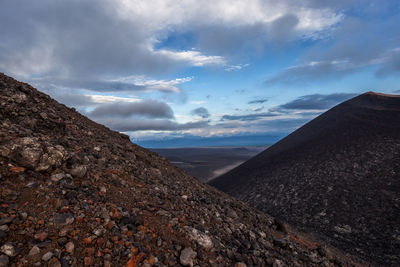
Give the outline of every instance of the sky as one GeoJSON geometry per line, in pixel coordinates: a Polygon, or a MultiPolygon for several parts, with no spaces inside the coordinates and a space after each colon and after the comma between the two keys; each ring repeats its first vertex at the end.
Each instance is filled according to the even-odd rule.
{"type": "Polygon", "coordinates": [[[128,134],[134,142],[148,147],[220,145],[265,145],[273,143],[335,105],[364,92],[371,91],[395,94],[400,92],[400,0],[282,0],[278,1],[266,0],[142,0],[0,0],[0,71],[19,80],[27,82],[69,107],[73,107],[86,116],[115,130],[128,134]]]}

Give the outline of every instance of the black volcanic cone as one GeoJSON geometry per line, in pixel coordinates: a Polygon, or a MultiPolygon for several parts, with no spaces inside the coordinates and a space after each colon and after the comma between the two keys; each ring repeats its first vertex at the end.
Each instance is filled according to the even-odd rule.
{"type": "Polygon", "coordinates": [[[369,92],[342,103],[316,118],[255,157],[227,173],[210,182],[210,184],[261,210],[266,212],[303,230],[317,232],[319,236],[330,241],[338,247],[377,264],[396,265],[400,260],[400,97],[369,92]]]}

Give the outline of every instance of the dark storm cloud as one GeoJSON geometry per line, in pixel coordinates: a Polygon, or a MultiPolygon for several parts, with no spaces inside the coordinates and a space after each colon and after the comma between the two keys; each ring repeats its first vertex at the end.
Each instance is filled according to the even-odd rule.
{"type": "Polygon", "coordinates": [[[90,81],[86,80],[78,80],[74,81],[70,80],[56,80],[59,85],[77,88],[83,88],[94,91],[105,92],[118,92],[122,91],[141,92],[149,91],[149,87],[142,85],[136,85],[133,83],[106,81],[94,80],[90,81]]]}
{"type": "Polygon", "coordinates": [[[281,115],[277,113],[265,112],[263,113],[257,113],[241,115],[224,115],[222,116],[221,121],[228,120],[233,120],[248,121],[252,121],[264,118],[265,117],[274,117],[279,115],[281,115]]]}
{"type": "Polygon", "coordinates": [[[77,88],[82,88],[93,91],[104,92],[129,92],[140,93],[152,91],[157,91],[165,93],[180,92],[182,91],[176,86],[186,81],[177,82],[174,84],[170,81],[156,81],[152,84],[141,83],[144,81],[135,82],[135,81],[130,82],[108,81],[94,80],[90,81],[86,80],[79,80],[75,81],[69,80],[56,80],[59,85],[77,88]]]}
{"type": "Polygon", "coordinates": [[[1,46],[0,61],[2,66],[7,66],[8,71],[25,72],[29,73],[41,72],[41,67],[36,63],[41,62],[46,70],[51,69],[53,77],[65,74],[76,79],[95,79],[103,75],[108,75],[112,74],[120,76],[128,75],[132,73],[156,73],[167,67],[173,67],[175,63],[170,58],[153,53],[145,42],[149,37],[145,23],[138,19],[124,20],[119,18],[115,5],[112,1],[80,1],[76,0],[66,1],[43,0],[39,1],[17,1],[5,0],[1,2],[0,15],[0,24],[1,46]]]}
{"type": "Polygon", "coordinates": [[[56,100],[70,107],[75,107],[77,108],[82,107],[86,107],[90,105],[94,104],[92,97],[84,95],[74,94],[69,93],[65,93],[63,94],[58,94],[53,96],[56,100]]]}
{"type": "Polygon", "coordinates": [[[330,108],[344,101],[356,96],[356,94],[348,93],[335,93],[333,94],[325,95],[319,94],[315,94],[302,96],[296,99],[285,104],[279,106],[278,109],[306,110],[320,109],[321,110],[330,108]]]}
{"type": "Polygon", "coordinates": [[[208,122],[203,121],[199,122],[178,123],[170,120],[157,120],[135,119],[130,118],[128,119],[123,119],[120,118],[116,119],[109,119],[99,120],[98,122],[102,123],[114,130],[123,132],[140,131],[146,130],[169,131],[176,131],[193,129],[204,128],[208,126],[208,122]]]}
{"type": "Polygon", "coordinates": [[[268,99],[264,98],[266,99],[260,99],[249,101],[248,104],[262,104],[268,101],[268,99]]]}
{"type": "Polygon", "coordinates": [[[194,115],[202,117],[202,118],[206,118],[210,117],[210,115],[207,109],[203,107],[198,107],[200,108],[197,108],[191,111],[191,114],[194,115]]]}
{"type": "Polygon", "coordinates": [[[91,96],[73,93],[68,89],[61,88],[57,88],[53,86],[45,85],[38,83],[40,84],[35,84],[35,87],[47,94],[48,94],[57,101],[70,107],[78,108],[91,106],[96,104],[91,96]]]}
{"type": "Polygon", "coordinates": [[[133,116],[138,116],[150,118],[173,118],[174,116],[172,109],[165,103],[153,100],[141,100],[143,101],[130,103],[128,102],[118,102],[98,105],[95,109],[87,113],[88,116],[94,118],[125,118],[133,116]]]}

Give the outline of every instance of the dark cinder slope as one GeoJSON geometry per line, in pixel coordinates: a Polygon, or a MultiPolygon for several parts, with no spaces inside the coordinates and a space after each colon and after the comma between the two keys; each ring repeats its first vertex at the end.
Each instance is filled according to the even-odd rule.
{"type": "Polygon", "coordinates": [[[26,84],[18,82],[0,73],[0,266],[128,266],[235,266],[317,266],[352,265],[351,261],[336,250],[294,232],[286,233],[279,231],[279,224],[272,218],[187,175],[156,154],[131,143],[128,137],[93,122],[26,84]]]}
{"type": "Polygon", "coordinates": [[[400,97],[368,92],[345,102],[324,113],[255,157],[209,183],[214,186],[251,205],[303,230],[318,233],[320,237],[331,242],[345,251],[355,254],[376,264],[398,265],[400,261],[400,97]]]}

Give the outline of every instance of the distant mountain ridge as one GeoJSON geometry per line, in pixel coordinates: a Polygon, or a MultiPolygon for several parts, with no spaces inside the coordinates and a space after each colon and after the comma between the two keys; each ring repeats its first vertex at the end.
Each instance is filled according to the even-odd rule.
{"type": "Polygon", "coordinates": [[[316,118],[253,158],[225,174],[211,181],[210,184],[230,194],[303,230],[317,232],[319,236],[341,248],[379,265],[397,265],[400,261],[400,98],[396,95],[388,95],[372,92],[368,92],[336,106],[316,118]]]}

